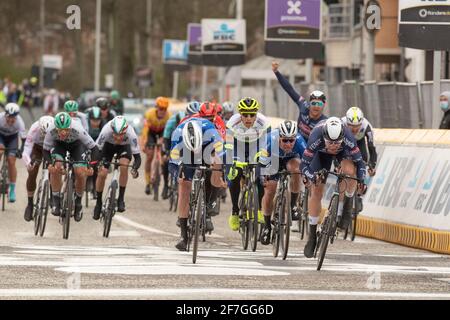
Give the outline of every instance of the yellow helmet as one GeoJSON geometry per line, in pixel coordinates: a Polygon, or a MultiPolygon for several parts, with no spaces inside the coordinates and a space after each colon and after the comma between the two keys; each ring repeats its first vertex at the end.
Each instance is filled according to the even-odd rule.
{"type": "Polygon", "coordinates": [[[260,106],[257,100],[253,98],[249,97],[247,97],[242,99],[241,99],[238,104],[238,111],[241,113],[255,113],[259,110],[260,106]]]}

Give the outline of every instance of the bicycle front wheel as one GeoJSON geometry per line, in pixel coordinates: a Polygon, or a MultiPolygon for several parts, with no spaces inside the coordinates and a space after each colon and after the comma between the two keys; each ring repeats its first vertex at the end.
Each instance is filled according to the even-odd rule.
{"type": "Polygon", "coordinates": [[[250,213],[251,221],[250,219],[251,231],[250,229],[252,251],[255,252],[257,247],[257,243],[259,238],[259,227],[258,216],[259,204],[258,191],[256,187],[257,186],[252,186],[249,191],[248,201],[249,201],[248,209],[250,213]]]}
{"type": "Polygon", "coordinates": [[[358,214],[354,214],[353,217],[351,227],[351,241],[354,241],[356,236],[357,220],[358,214]]]}
{"type": "Polygon", "coordinates": [[[292,223],[290,200],[290,192],[285,192],[285,194],[282,198],[282,203],[280,212],[279,217],[280,215],[280,233],[281,251],[283,260],[285,260],[287,257],[289,247],[290,235],[290,227],[292,223]]]}
{"type": "Polygon", "coordinates": [[[42,181],[40,181],[37,194],[37,199],[36,197],[35,202],[33,205],[33,210],[34,230],[34,234],[36,237],[39,233],[40,226],[41,222],[41,212],[40,214],[41,209],[40,207],[41,203],[40,199],[41,199],[43,191],[42,185],[42,181]]]}
{"type": "Polygon", "coordinates": [[[333,196],[328,215],[325,219],[322,227],[319,246],[319,254],[317,268],[318,271],[321,270],[330,238],[333,234],[334,230],[333,225],[335,224],[335,220],[337,216],[338,205],[339,197],[335,195],[333,196]]]}
{"type": "Polygon", "coordinates": [[[202,187],[200,187],[198,192],[195,210],[194,212],[195,214],[195,219],[193,239],[193,263],[195,264],[197,259],[198,247],[199,238],[200,230],[200,225],[202,222],[203,217],[204,213],[203,211],[205,210],[204,191],[202,187]]]}
{"type": "Polygon", "coordinates": [[[279,250],[280,246],[280,234],[281,230],[280,217],[280,209],[281,207],[280,198],[277,194],[274,201],[275,203],[274,217],[273,221],[275,222],[273,228],[272,236],[271,240],[272,244],[272,251],[274,258],[278,257],[279,250]]]}
{"type": "Polygon", "coordinates": [[[6,180],[3,176],[2,179],[1,183],[2,199],[2,211],[5,211],[5,207],[6,199],[8,192],[7,187],[6,180]]]}
{"type": "Polygon", "coordinates": [[[70,228],[70,221],[72,213],[74,208],[73,191],[73,181],[72,176],[69,172],[69,175],[66,182],[67,186],[64,198],[63,205],[64,203],[62,215],[63,214],[62,220],[63,218],[63,238],[68,240],[70,228]]]}
{"type": "Polygon", "coordinates": [[[241,197],[239,202],[240,214],[240,218],[239,233],[241,234],[241,238],[243,249],[243,250],[247,250],[248,249],[249,239],[249,222],[247,212],[247,208],[246,206],[247,204],[245,200],[248,194],[246,191],[241,193],[240,197],[241,197]]]}
{"type": "Polygon", "coordinates": [[[105,202],[105,206],[104,221],[103,219],[104,224],[103,237],[108,238],[109,236],[110,231],[113,217],[115,209],[115,199],[116,195],[117,183],[113,182],[109,188],[109,190],[107,198],[105,202]]]}
{"type": "Polygon", "coordinates": [[[49,208],[49,196],[50,198],[49,180],[45,181],[41,198],[40,213],[40,220],[41,218],[39,234],[41,238],[42,237],[43,237],[45,231],[47,219],[47,216],[49,208]]]}

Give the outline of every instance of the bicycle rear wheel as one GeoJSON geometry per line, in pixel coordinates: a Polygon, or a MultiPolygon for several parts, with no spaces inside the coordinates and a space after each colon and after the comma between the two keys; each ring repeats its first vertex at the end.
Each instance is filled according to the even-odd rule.
{"type": "Polygon", "coordinates": [[[115,202],[117,186],[117,182],[115,181],[114,181],[109,188],[107,198],[105,202],[105,206],[104,221],[103,219],[104,224],[103,237],[108,238],[110,232],[112,221],[113,216],[115,211],[115,202]]]}
{"type": "Polygon", "coordinates": [[[194,240],[193,245],[193,263],[195,264],[197,259],[198,247],[199,238],[200,230],[200,225],[202,222],[203,215],[205,214],[204,212],[205,204],[204,200],[205,196],[204,195],[204,191],[202,187],[200,187],[198,191],[196,204],[194,214],[195,212],[195,219],[193,239],[194,240]]]}
{"type": "Polygon", "coordinates": [[[282,258],[284,261],[287,257],[289,247],[290,235],[290,227],[292,223],[290,200],[290,193],[286,189],[285,194],[282,198],[282,204],[280,214],[280,236],[281,248],[282,258]]]}
{"type": "Polygon", "coordinates": [[[330,237],[334,236],[334,230],[333,225],[335,224],[337,215],[339,197],[336,195],[332,198],[328,216],[325,219],[321,232],[321,239],[319,245],[319,254],[317,268],[318,271],[321,270],[330,238],[330,237]]]}
{"type": "Polygon", "coordinates": [[[358,214],[354,214],[352,218],[354,219],[352,219],[351,228],[351,241],[354,241],[356,236],[357,222],[358,214]]]}
{"type": "Polygon", "coordinates": [[[152,189],[154,193],[153,195],[154,197],[154,201],[159,201],[159,187],[161,178],[160,175],[161,174],[160,169],[160,162],[158,161],[154,167],[152,172],[152,176],[153,174],[155,178],[152,184],[152,189]]]}
{"type": "Polygon", "coordinates": [[[49,200],[50,194],[49,190],[50,190],[49,186],[49,182],[47,179],[44,184],[42,196],[41,201],[40,215],[41,217],[40,229],[39,231],[40,237],[43,237],[45,231],[47,219],[47,216],[49,208],[49,200]]]}
{"type": "Polygon", "coordinates": [[[255,252],[257,247],[257,243],[259,239],[260,234],[259,233],[258,210],[259,199],[258,196],[258,191],[256,187],[252,185],[249,191],[249,194],[248,198],[249,204],[248,209],[250,213],[250,222],[251,228],[250,232],[251,238],[251,247],[253,252],[255,252]]]}

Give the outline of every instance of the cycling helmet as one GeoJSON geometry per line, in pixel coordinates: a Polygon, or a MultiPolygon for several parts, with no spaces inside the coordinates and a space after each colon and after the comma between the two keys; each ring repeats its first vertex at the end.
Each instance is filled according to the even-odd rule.
{"type": "Polygon", "coordinates": [[[89,119],[97,120],[101,118],[101,115],[100,108],[96,106],[92,106],[94,107],[90,108],[88,115],[89,119]]]}
{"type": "Polygon", "coordinates": [[[316,91],[311,92],[310,96],[309,101],[316,100],[320,100],[324,103],[326,102],[326,98],[325,94],[322,91],[318,90],[314,90],[316,91]]]}
{"type": "Polygon", "coordinates": [[[238,106],[238,111],[241,113],[255,113],[259,110],[260,106],[257,100],[253,98],[248,97],[240,100],[238,106]]]}
{"type": "Polygon", "coordinates": [[[49,127],[54,121],[54,118],[50,116],[42,116],[39,120],[39,127],[42,135],[46,134],[49,127]]]}
{"type": "Polygon", "coordinates": [[[186,113],[187,115],[191,115],[199,112],[200,107],[200,103],[197,101],[192,101],[187,105],[186,109],[186,113]]]}
{"type": "Polygon", "coordinates": [[[69,112],[67,113],[74,112],[78,112],[79,106],[77,102],[73,100],[68,100],[70,101],[65,102],[64,107],[65,112],[69,112]]]}
{"type": "Polygon", "coordinates": [[[57,129],[66,129],[70,128],[71,122],[71,118],[69,114],[65,112],[61,112],[55,115],[54,124],[57,129]]]}
{"type": "Polygon", "coordinates": [[[126,120],[123,116],[117,116],[112,120],[111,121],[111,127],[113,131],[114,134],[120,135],[125,134],[128,128],[128,124],[126,120]]]}
{"type": "Polygon", "coordinates": [[[189,151],[196,153],[202,150],[202,130],[198,124],[194,121],[190,121],[183,127],[182,134],[183,141],[189,151]]]}
{"type": "Polygon", "coordinates": [[[107,99],[103,97],[101,97],[96,100],[96,105],[101,109],[105,109],[109,107],[109,103],[107,99]]]}
{"type": "Polygon", "coordinates": [[[227,101],[222,104],[223,109],[223,113],[233,113],[234,111],[234,105],[230,102],[227,101]]]}
{"type": "Polygon", "coordinates": [[[344,129],[342,121],[339,118],[335,117],[331,117],[326,120],[326,121],[323,127],[323,135],[325,139],[325,140],[334,141],[338,141],[343,139],[344,135],[344,129]]]}
{"type": "Polygon", "coordinates": [[[11,117],[15,117],[19,114],[20,110],[19,106],[15,103],[8,103],[7,105],[6,103],[5,110],[6,116],[11,117]]]}
{"type": "Polygon", "coordinates": [[[201,104],[199,112],[200,117],[211,117],[215,116],[217,112],[215,103],[207,102],[205,102],[201,104]]]}
{"type": "Polygon", "coordinates": [[[296,121],[286,120],[282,122],[281,122],[279,126],[279,131],[280,137],[287,138],[289,138],[296,137],[298,130],[297,123],[296,121]]]}
{"type": "Polygon", "coordinates": [[[156,107],[163,109],[167,109],[169,106],[169,102],[168,98],[159,96],[161,97],[157,97],[156,102],[156,107]]]}
{"type": "Polygon", "coordinates": [[[118,100],[120,99],[120,95],[118,91],[117,90],[113,90],[112,92],[111,90],[110,97],[113,100],[118,100]]]}
{"type": "Polygon", "coordinates": [[[347,111],[346,116],[346,122],[348,125],[352,125],[355,126],[359,125],[363,122],[364,118],[364,115],[362,111],[357,107],[352,107],[347,111]]]}

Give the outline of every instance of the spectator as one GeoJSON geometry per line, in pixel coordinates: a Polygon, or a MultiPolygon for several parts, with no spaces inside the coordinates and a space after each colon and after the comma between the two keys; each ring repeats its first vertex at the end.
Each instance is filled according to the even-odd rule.
{"type": "Polygon", "coordinates": [[[440,125],[439,129],[450,129],[450,110],[449,106],[450,98],[450,91],[445,91],[441,93],[440,98],[440,105],[441,109],[444,113],[444,115],[440,125]]]}
{"type": "Polygon", "coordinates": [[[44,100],[44,114],[53,116],[58,112],[59,104],[59,96],[57,90],[51,88],[49,92],[46,96],[44,100]]]}

